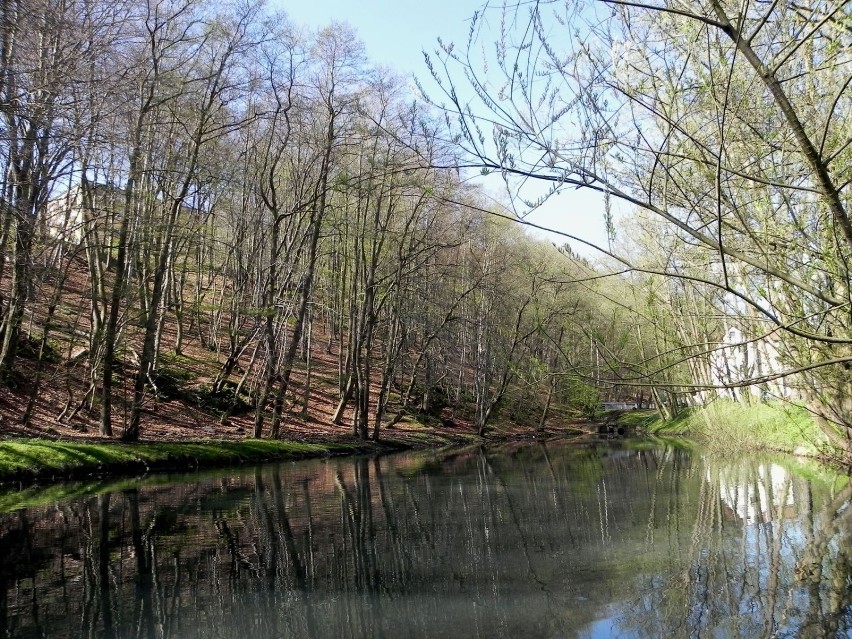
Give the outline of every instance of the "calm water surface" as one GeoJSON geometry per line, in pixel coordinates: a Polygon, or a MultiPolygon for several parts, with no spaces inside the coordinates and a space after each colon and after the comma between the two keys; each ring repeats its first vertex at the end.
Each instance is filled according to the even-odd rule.
{"type": "Polygon", "coordinates": [[[788,458],[718,458],[672,446],[624,443],[591,445],[541,444],[456,452],[304,462],[108,485],[76,485],[62,488],[84,496],[70,499],[55,492],[0,495],[0,601],[0,637],[214,638],[347,637],[796,637],[852,636],[852,490],[846,476],[799,465],[788,458]],[[47,505],[13,509],[23,499],[47,505]]]}

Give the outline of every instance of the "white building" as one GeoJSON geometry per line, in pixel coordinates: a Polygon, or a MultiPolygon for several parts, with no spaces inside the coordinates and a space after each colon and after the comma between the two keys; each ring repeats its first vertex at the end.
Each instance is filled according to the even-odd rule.
{"type": "Polygon", "coordinates": [[[733,388],[721,389],[717,391],[720,396],[735,399],[741,398],[743,393],[748,393],[757,399],[768,393],[774,396],[793,399],[795,395],[794,391],[787,385],[783,377],[762,383],[738,388],[737,384],[783,372],[783,366],[780,361],[778,348],[775,340],[770,337],[750,340],[746,339],[741,330],[735,327],[729,327],[721,341],[722,347],[710,354],[710,369],[711,383],[716,386],[729,386],[733,388]]]}
{"type": "Polygon", "coordinates": [[[51,237],[65,240],[70,243],[77,244],[81,242],[89,227],[89,233],[94,227],[113,229],[116,215],[123,205],[124,199],[124,191],[117,187],[100,184],[90,184],[91,206],[85,206],[82,187],[78,185],[70,189],[64,194],[48,202],[44,219],[45,230],[51,237]]]}

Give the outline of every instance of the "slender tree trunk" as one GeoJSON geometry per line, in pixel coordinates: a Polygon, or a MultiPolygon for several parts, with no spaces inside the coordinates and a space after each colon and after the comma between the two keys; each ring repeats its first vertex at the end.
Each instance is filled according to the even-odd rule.
{"type": "Polygon", "coordinates": [[[18,213],[16,220],[15,247],[13,259],[14,263],[12,274],[11,288],[12,292],[2,331],[3,339],[0,345],[0,379],[9,378],[12,372],[17,355],[20,328],[28,295],[29,283],[29,263],[35,226],[34,221],[28,212],[18,213]]]}
{"type": "Polygon", "coordinates": [[[125,441],[136,441],[140,435],[140,421],[146,383],[151,382],[155,363],[157,329],[160,313],[160,308],[165,289],[165,281],[174,243],[173,230],[183,198],[175,200],[170,208],[169,218],[155,269],[150,302],[146,318],[142,352],[140,358],[139,368],[135,377],[129,423],[121,439],[125,441]]]}
{"type": "Polygon", "coordinates": [[[283,366],[277,391],[276,404],[271,428],[272,438],[278,438],[280,434],[280,425],[283,409],[283,400],[288,389],[304,328],[311,296],[316,266],[317,250],[320,234],[322,221],[324,217],[326,204],[326,193],[331,149],[329,145],[326,156],[326,166],[320,182],[320,197],[312,221],[312,228],[307,260],[307,268],[300,291],[299,304],[292,335],[285,354],[283,366]]]}
{"type": "MultiPolygon", "coordinates": [[[[62,295],[68,270],[62,268],[64,256],[61,252],[56,255],[56,263],[51,266],[51,270],[55,270],[58,265],[60,271],[49,303],[42,327],[42,334],[39,345],[37,364],[29,399],[24,413],[20,421],[25,427],[30,422],[41,387],[43,377],[44,363],[54,316],[62,295]]],[[[68,260],[74,260],[73,254],[68,260]]]]}

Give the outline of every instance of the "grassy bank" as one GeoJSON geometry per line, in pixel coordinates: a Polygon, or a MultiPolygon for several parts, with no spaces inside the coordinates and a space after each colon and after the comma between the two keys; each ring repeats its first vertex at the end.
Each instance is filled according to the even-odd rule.
{"type": "Polygon", "coordinates": [[[0,481],[79,477],[89,475],[126,475],[143,473],[153,470],[190,470],[196,468],[318,457],[375,450],[376,446],[360,442],[346,443],[311,443],[271,440],[209,441],[187,442],[150,442],[127,444],[117,442],[87,443],[41,440],[13,440],[0,443],[0,481]]]}
{"type": "Polygon", "coordinates": [[[824,456],[830,452],[830,445],[808,412],[800,407],[779,402],[747,405],[725,400],[717,400],[707,406],[685,411],[674,420],[666,421],[659,419],[651,420],[647,426],[648,433],[658,435],[681,435],[696,439],[709,448],[726,451],[753,450],[774,450],[801,455],[814,456],[824,456]]]}
{"type": "Polygon", "coordinates": [[[111,440],[57,440],[37,438],[0,440],[0,484],[24,481],[78,478],[96,476],[103,478],[138,475],[153,471],[186,471],[267,462],[363,453],[382,453],[408,449],[439,448],[450,446],[481,445],[486,442],[509,441],[534,435],[536,439],[562,437],[580,432],[572,422],[559,423],[540,432],[514,425],[494,426],[484,438],[462,427],[431,426],[409,420],[386,432],[380,442],[358,440],[339,432],[331,434],[327,431],[314,434],[311,443],[294,439],[290,440],[228,439],[149,441],[127,443],[111,440]]]}

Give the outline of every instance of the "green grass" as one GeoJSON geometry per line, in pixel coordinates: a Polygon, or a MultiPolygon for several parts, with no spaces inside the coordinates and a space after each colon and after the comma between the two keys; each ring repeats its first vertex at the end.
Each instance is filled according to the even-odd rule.
{"type": "Polygon", "coordinates": [[[428,430],[433,427],[411,415],[407,415],[398,422],[397,427],[403,427],[409,430],[415,429],[424,430],[428,430]]]}
{"type": "Polygon", "coordinates": [[[639,409],[621,412],[617,419],[617,424],[633,429],[642,428],[649,428],[660,420],[659,415],[656,410],[650,409],[639,409]]]}
{"type": "Polygon", "coordinates": [[[649,426],[649,433],[660,435],[686,435],[697,439],[711,449],[729,451],[770,449],[811,456],[823,454],[827,451],[829,443],[805,408],[779,402],[771,403],[744,404],[726,400],[717,400],[705,407],[684,411],[677,419],[667,422],[655,422],[649,426]]]}
{"type": "Polygon", "coordinates": [[[108,474],[136,474],[156,469],[186,469],[318,456],[357,451],[364,447],[360,444],[317,444],[272,440],[215,441],[122,444],[117,442],[99,443],[78,443],[43,440],[21,440],[0,443],[0,481],[29,478],[64,477],[103,473],[108,474]]]}
{"type": "Polygon", "coordinates": [[[656,412],[654,416],[647,424],[647,429],[650,434],[665,436],[676,436],[689,434],[690,425],[689,420],[695,409],[688,408],[681,411],[678,416],[670,420],[665,420],[656,412]]]}

